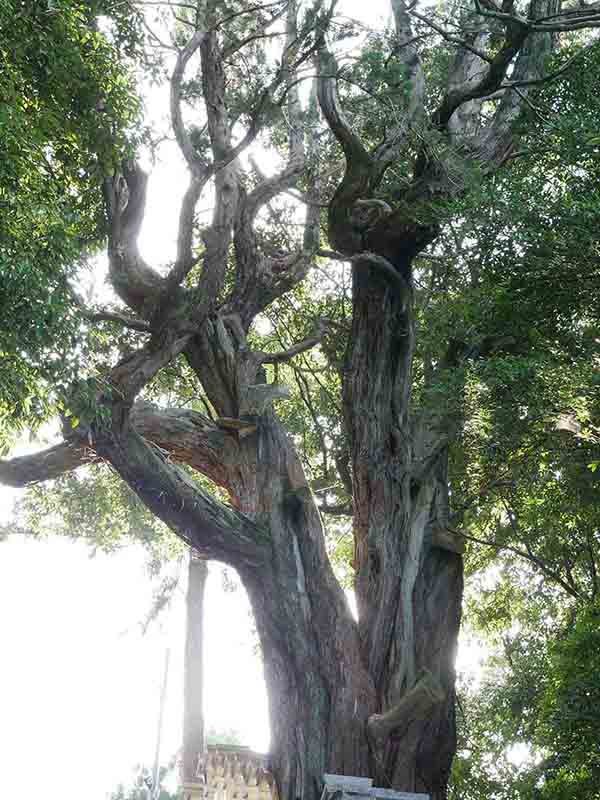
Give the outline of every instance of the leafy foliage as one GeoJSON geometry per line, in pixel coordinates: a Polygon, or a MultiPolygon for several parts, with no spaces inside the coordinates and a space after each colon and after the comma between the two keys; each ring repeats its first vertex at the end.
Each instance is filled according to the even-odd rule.
{"type": "Polygon", "coordinates": [[[104,232],[102,185],[104,175],[111,174],[130,146],[132,126],[138,119],[138,107],[125,64],[126,55],[134,53],[139,34],[118,5],[74,2],[67,0],[45,3],[2,0],[0,7],[0,311],[3,322],[0,343],[0,448],[26,423],[36,425],[55,409],[56,381],[67,382],[75,375],[83,329],[73,301],[71,287],[84,258],[101,242],[104,232]],[[115,14],[113,43],[98,29],[97,16],[115,14]]]}
{"type": "Polygon", "coordinates": [[[476,620],[492,650],[478,687],[463,685],[460,708],[462,713],[461,742],[455,766],[452,797],[473,800],[515,798],[522,800],[549,800],[555,798],[578,800],[598,797],[599,777],[597,738],[599,725],[598,638],[598,607],[593,604],[577,611],[574,605],[565,610],[558,593],[550,591],[530,573],[513,565],[511,569],[499,573],[496,585],[487,591],[489,603],[473,594],[471,598],[471,619],[476,620]]]}
{"type": "Polygon", "coordinates": [[[33,486],[20,505],[18,515],[25,528],[41,536],[57,534],[89,541],[92,548],[107,552],[112,552],[131,543],[140,542],[148,550],[152,572],[158,572],[164,562],[181,556],[183,545],[165,526],[156,519],[125,484],[111,471],[103,466],[90,466],[88,470],[62,476],[50,487],[33,486]]]}

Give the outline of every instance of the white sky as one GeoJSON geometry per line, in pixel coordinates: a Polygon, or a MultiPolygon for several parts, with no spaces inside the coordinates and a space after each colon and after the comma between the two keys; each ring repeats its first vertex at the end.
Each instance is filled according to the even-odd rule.
{"type": "MultiPolygon", "coordinates": [[[[145,568],[143,551],[133,547],[113,555],[90,556],[85,544],[58,539],[38,542],[15,535],[0,546],[0,797],[12,800],[31,800],[34,780],[46,800],[104,800],[120,781],[128,781],[137,762],[152,765],[155,744],[160,683],[166,647],[171,649],[167,703],[162,753],[165,763],[177,752],[181,736],[183,649],[185,616],[183,586],[170,611],[143,636],[140,625],[151,605],[152,585],[145,568]]],[[[205,721],[220,730],[236,729],[245,743],[258,750],[268,750],[268,726],[262,668],[254,652],[247,599],[241,587],[234,592],[223,592],[219,565],[214,565],[207,588],[205,721]]]]}
{"type": "MultiPolygon", "coordinates": [[[[162,754],[165,763],[179,748],[182,711],[182,665],[184,620],[183,593],[178,596],[170,612],[144,636],[139,625],[150,608],[153,587],[144,566],[144,552],[133,547],[113,555],[90,556],[86,544],[57,539],[34,541],[15,536],[0,544],[0,798],[28,800],[35,794],[51,800],[105,800],[120,781],[128,782],[137,763],[151,765],[154,753],[160,681],[166,646],[171,648],[170,674],[162,754]]],[[[205,708],[207,727],[238,730],[244,743],[258,750],[268,750],[268,727],[265,691],[260,663],[254,652],[248,604],[243,590],[224,593],[218,565],[212,571],[207,594],[205,708]]],[[[173,258],[178,202],[188,178],[171,145],[165,146],[150,182],[148,211],[140,243],[145,257],[155,265],[173,258]]],[[[347,12],[373,23],[377,15],[388,13],[386,0],[372,0],[368,3],[346,0],[347,12]]],[[[461,656],[462,666],[474,664],[483,657],[476,643],[468,643],[461,656]]],[[[13,493],[0,489],[0,523],[8,521],[13,493]]]]}

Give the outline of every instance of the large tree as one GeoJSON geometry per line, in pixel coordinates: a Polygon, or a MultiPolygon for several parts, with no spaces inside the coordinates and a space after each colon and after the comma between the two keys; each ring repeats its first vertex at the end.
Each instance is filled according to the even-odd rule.
{"type": "MultiPolygon", "coordinates": [[[[104,348],[95,370],[65,391],[64,441],[41,454],[0,462],[0,481],[19,486],[52,479],[89,462],[107,463],[152,513],[206,558],[223,561],[238,571],[251,599],[262,649],[271,712],[273,769],[283,798],[317,798],[323,772],[373,776],[379,784],[444,798],[456,744],[454,657],[461,615],[463,537],[456,529],[455,496],[450,471],[479,411],[473,397],[486,376],[468,377],[468,365],[530,345],[503,324],[499,309],[490,328],[476,266],[464,262],[468,233],[450,258],[442,244],[473,210],[467,197],[482,198],[514,161],[529,159],[549,133],[539,123],[538,90],[578,68],[594,50],[584,31],[600,25],[597,7],[538,0],[524,7],[510,0],[430,9],[392,0],[392,29],[381,33],[358,31],[322,0],[303,10],[292,0],[256,5],[240,0],[225,4],[208,1],[170,6],[176,23],[171,41],[160,30],[149,37],[171,57],[170,108],[172,130],[190,172],[181,204],[176,257],[167,268],[146,263],[138,247],[149,178],[131,158],[104,180],[110,280],[121,306],[90,315],[129,332],[104,348]],[[325,457],[319,481],[312,483],[292,414],[277,416],[272,403],[285,393],[275,377],[321,341],[322,354],[315,370],[293,370],[325,457]],[[322,513],[344,512],[353,516],[356,622],[327,556],[322,513]],[[479,291],[479,311],[456,337],[430,313],[440,295],[479,291]],[[148,403],[186,385],[192,396],[202,395],[208,411],[148,403]],[[304,323],[305,337],[276,352],[272,343],[301,325],[302,308],[315,324],[304,323]],[[310,389],[322,370],[329,376],[315,404],[310,389]],[[352,295],[344,297],[343,262],[351,263],[352,295]],[[197,211],[201,196],[214,198],[210,220],[197,211]],[[269,314],[287,327],[261,337],[269,314]],[[327,411],[339,406],[342,418],[323,431],[327,411]],[[323,295],[315,295],[314,269],[326,273],[323,295]],[[260,168],[265,146],[277,154],[260,168]],[[347,44],[359,32],[358,53],[347,44]],[[118,343],[127,344],[127,355],[117,356],[118,343]],[[319,305],[331,313],[316,320],[319,305]]],[[[480,481],[470,508],[484,503],[486,485],[480,481]]],[[[564,124],[560,103],[553,97],[546,106],[564,124]]],[[[530,242],[538,260],[551,242],[530,242]]],[[[584,154],[575,165],[587,169],[584,154]]]]}

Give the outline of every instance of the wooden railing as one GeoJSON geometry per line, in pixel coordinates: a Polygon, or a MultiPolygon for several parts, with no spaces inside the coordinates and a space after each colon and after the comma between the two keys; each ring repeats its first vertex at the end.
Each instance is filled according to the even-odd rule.
{"type": "Polygon", "coordinates": [[[267,764],[268,757],[244,747],[227,745],[209,745],[204,753],[199,755],[193,783],[184,783],[183,788],[184,800],[278,800],[276,786],[267,764]]]}

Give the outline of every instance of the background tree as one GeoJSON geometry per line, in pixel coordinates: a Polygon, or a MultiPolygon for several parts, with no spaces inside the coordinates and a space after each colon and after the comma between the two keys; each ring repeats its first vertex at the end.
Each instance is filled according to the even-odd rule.
{"type": "MultiPolygon", "coordinates": [[[[250,596],[262,647],[271,711],[274,772],[283,798],[316,798],[323,771],[373,775],[379,784],[444,797],[456,744],[454,655],[461,611],[464,540],[491,525],[500,538],[492,546],[520,550],[509,537],[524,537],[525,555],[550,578],[571,586],[569,559],[558,568],[529,549],[537,524],[521,479],[545,473],[522,458],[524,446],[544,447],[566,417],[593,439],[593,400],[564,386],[564,342],[545,328],[540,340],[507,313],[511,303],[534,314],[538,303],[519,294],[515,272],[502,272],[507,256],[519,256],[507,239],[489,240],[491,272],[477,275],[477,260],[468,258],[474,205],[509,178],[511,162],[539,178],[539,148],[549,157],[556,148],[556,130],[569,128],[568,97],[553,96],[544,109],[553,124],[541,126],[537,94],[594,55],[596,40],[584,32],[600,25],[597,8],[536,0],[522,9],[512,2],[424,10],[392,0],[393,29],[360,37],[358,56],[349,59],[346,40],[358,32],[321,1],[304,10],[291,0],[260,6],[203,2],[179,17],[171,41],[152,35],[171,52],[170,105],[172,129],[191,176],[182,201],[176,258],[165,267],[146,264],[138,249],[148,176],[129,158],[105,181],[110,280],[121,304],[102,315],[129,330],[120,356],[107,344],[92,371],[65,392],[65,441],[37,456],[1,462],[0,479],[15,486],[50,479],[93,460],[107,463],[152,513],[204,556],[226,562],[238,571],[250,596]],[[354,620],[328,560],[320,512],[346,512],[352,509],[358,622],[354,620]],[[305,440],[289,436],[271,404],[283,395],[282,375],[292,377],[309,414],[305,440]],[[152,406],[147,399],[191,386],[195,388],[186,408],[152,406]],[[261,336],[263,314],[295,319],[292,327],[261,336]],[[255,143],[277,150],[281,163],[262,165],[255,143]],[[196,212],[200,196],[211,190],[214,204],[210,220],[196,212]],[[277,352],[274,341],[294,329],[304,336],[277,352]],[[306,352],[322,342],[307,378],[301,365],[306,352]],[[317,447],[320,451],[317,503],[310,484],[317,447]],[[195,478],[200,473],[227,494],[229,505],[195,478]],[[321,208],[327,205],[327,250],[322,249],[321,208]],[[328,273],[320,295],[314,290],[317,269],[328,273]],[[523,398],[538,398],[539,413],[531,416],[523,398]],[[351,294],[345,282],[344,261],[351,263],[351,294]],[[342,412],[329,431],[326,413],[342,412]],[[298,199],[307,209],[298,231],[298,199]],[[199,67],[198,79],[185,79],[192,66],[199,67]],[[194,126],[188,123],[188,103],[196,113],[194,126]],[[281,202],[291,190],[295,204],[281,202]]],[[[572,262],[541,230],[528,244],[533,267],[525,291],[572,262]]],[[[587,136],[571,177],[592,179],[597,145],[587,136]]],[[[588,331],[589,295],[576,295],[570,321],[588,331]]],[[[590,281],[598,274],[595,246],[590,241],[590,281]]],[[[595,345],[587,339],[581,367],[595,357],[595,345]]],[[[301,427],[291,411],[290,431],[301,427]]]]}

